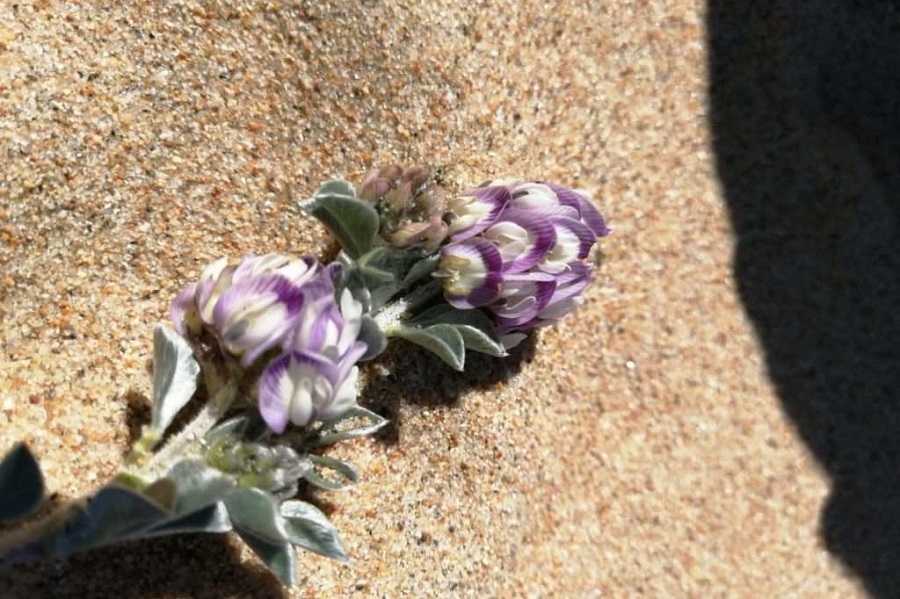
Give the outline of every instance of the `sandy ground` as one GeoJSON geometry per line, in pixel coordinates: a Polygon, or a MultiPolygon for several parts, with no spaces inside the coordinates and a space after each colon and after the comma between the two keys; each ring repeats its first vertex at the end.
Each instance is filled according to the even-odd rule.
{"type": "MultiPolygon", "coordinates": [[[[112,475],[129,444],[129,432],[146,420],[152,325],[166,318],[169,301],[210,259],[249,252],[325,252],[329,244],[323,228],[299,213],[295,203],[332,175],[357,179],[372,165],[421,162],[440,168],[449,188],[458,189],[501,175],[550,180],[592,190],[615,232],[603,242],[604,263],[581,311],[502,364],[476,358],[466,377],[411,349],[390,353],[363,401],[393,417],[389,436],[345,444],[333,452],[357,464],[364,482],[348,493],[320,495],[354,560],[349,567],[301,554],[302,584],[288,594],[233,538],[195,536],[97,550],[64,564],[23,567],[0,576],[2,597],[858,597],[884,582],[824,540],[821,521],[832,489],[832,473],[770,379],[766,348],[743,304],[729,200],[742,183],[719,177],[710,95],[707,5],[689,0],[470,3],[185,1],[81,2],[0,0],[0,448],[24,438],[41,458],[50,488],[66,496],[83,495],[112,475]]],[[[749,18],[720,5],[716,25],[741,27],[749,18]]],[[[757,39],[787,36],[776,14],[757,39]]],[[[711,72],[740,82],[726,58],[711,72]]],[[[778,55],[755,65],[762,72],[778,69],[778,55]]],[[[729,93],[752,100],[755,92],[737,85],[729,93]]],[[[876,196],[862,183],[853,193],[876,196]]],[[[734,48],[726,30],[720,48],[734,48]]]]}

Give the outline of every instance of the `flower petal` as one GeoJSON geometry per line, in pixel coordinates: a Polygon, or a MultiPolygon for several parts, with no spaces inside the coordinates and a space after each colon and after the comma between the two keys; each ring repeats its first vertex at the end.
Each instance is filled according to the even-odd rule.
{"type": "Polygon", "coordinates": [[[556,243],[547,253],[537,267],[543,271],[553,273],[560,273],[568,269],[571,264],[587,257],[591,248],[596,241],[595,236],[588,226],[577,220],[566,218],[555,218],[551,220],[556,233],[556,243]]]}
{"type": "Polygon", "coordinates": [[[317,418],[324,421],[332,420],[339,417],[356,404],[357,398],[357,386],[359,369],[354,365],[335,391],[332,400],[328,405],[324,405],[317,415],[317,418]]]}
{"type": "Polygon", "coordinates": [[[510,191],[505,187],[499,186],[475,189],[467,194],[448,201],[448,207],[456,218],[449,223],[449,232],[453,241],[463,241],[483,231],[495,222],[510,200],[510,191]]]}
{"type": "Polygon", "coordinates": [[[540,311],[545,307],[552,297],[557,285],[556,278],[548,273],[532,272],[505,278],[500,299],[490,306],[491,311],[497,316],[498,328],[501,333],[520,328],[529,328],[537,318],[540,311]]]}
{"type": "Polygon", "coordinates": [[[526,271],[539,262],[553,246],[556,241],[556,231],[551,221],[539,211],[512,208],[504,211],[500,220],[484,232],[483,236],[496,244],[503,260],[503,271],[509,273],[518,273],[526,271]]]}
{"type": "Polygon", "coordinates": [[[597,237],[602,237],[608,235],[610,230],[607,226],[604,218],[593,202],[591,196],[587,193],[583,191],[570,189],[550,183],[546,184],[556,193],[560,204],[573,207],[577,209],[581,220],[588,226],[597,237]]]}
{"type": "Polygon", "coordinates": [[[502,260],[499,252],[494,244],[484,238],[473,238],[462,242],[452,243],[444,247],[441,253],[441,260],[435,275],[444,278],[445,297],[453,305],[462,309],[467,309],[487,305],[496,299],[500,291],[502,260]]]}
{"type": "Polygon", "coordinates": [[[241,363],[248,367],[258,356],[279,343],[287,336],[299,316],[303,301],[302,288],[292,285],[286,278],[273,274],[268,274],[241,280],[224,292],[216,305],[214,312],[214,322],[225,348],[236,355],[242,355],[241,363]]]}
{"type": "Polygon", "coordinates": [[[190,331],[197,332],[192,324],[196,323],[199,319],[194,301],[196,293],[197,283],[192,283],[186,287],[177,295],[170,308],[170,318],[173,324],[174,328],[180,335],[185,336],[190,331]],[[192,312],[195,314],[194,318],[189,317],[192,312]]]}
{"type": "Polygon", "coordinates": [[[277,433],[281,433],[285,430],[289,417],[289,410],[294,394],[294,384],[288,369],[291,357],[288,353],[272,361],[263,372],[259,380],[259,390],[258,397],[260,414],[271,430],[277,433]]]}

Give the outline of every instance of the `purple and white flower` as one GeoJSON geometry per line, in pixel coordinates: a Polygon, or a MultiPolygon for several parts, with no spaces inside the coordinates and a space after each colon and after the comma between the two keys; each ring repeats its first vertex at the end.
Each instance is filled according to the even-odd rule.
{"type": "Polygon", "coordinates": [[[358,339],[362,320],[362,305],[345,289],[337,304],[334,283],[341,267],[337,264],[322,268],[313,258],[298,259],[276,254],[262,256],[248,255],[239,263],[231,264],[224,259],[212,263],[204,271],[199,281],[186,287],[173,302],[171,313],[176,330],[189,338],[197,336],[205,330],[213,334],[222,349],[239,358],[242,366],[247,369],[273,349],[280,351],[265,367],[258,382],[258,398],[261,415],[273,431],[282,433],[289,422],[303,426],[314,420],[330,420],[340,416],[356,403],[357,361],[366,353],[367,345],[358,339]]]}
{"type": "Polygon", "coordinates": [[[519,343],[531,329],[556,322],[582,301],[580,295],[590,280],[592,266],[586,262],[597,239],[610,233],[605,221],[588,194],[548,183],[535,182],[513,183],[495,182],[462,196],[450,205],[453,218],[450,222],[451,242],[442,248],[440,263],[435,275],[442,278],[446,300],[456,307],[463,309],[485,307],[493,314],[505,346],[511,347],[519,343]]]}
{"type": "Polygon", "coordinates": [[[178,295],[172,306],[171,317],[176,330],[183,335],[197,335],[205,328],[211,331],[227,351],[241,358],[242,366],[249,366],[260,356],[283,341],[301,315],[302,301],[301,290],[305,283],[314,278],[320,269],[318,263],[312,258],[299,259],[277,254],[258,256],[251,254],[238,263],[229,263],[225,258],[215,261],[205,268],[198,282],[187,287],[178,295]]]}
{"type": "Polygon", "coordinates": [[[486,306],[498,298],[503,279],[501,274],[503,262],[500,252],[492,242],[483,238],[473,238],[445,246],[442,252],[440,266],[435,275],[444,278],[443,284],[447,301],[459,309],[467,309],[486,306]]]}
{"type": "Polygon", "coordinates": [[[314,420],[330,420],[340,416],[356,403],[358,371],[356,364],[366,351],[367,345],[357,339],[361,327],[362,305],[354,299],[349,290],[343,290],[339,307],[335,300],[333,287],[329,279],[324,277],[304,288],[306,303],[301,317],[284,347],[284,353],[269,364],[261,376],[259,388],[259,403],[261,415],[272,430],[278,433],[283,432],[289,422],[302,427],[314,420]]]}
{"type": "Polygon", "coordinates": [[[452,241],[463,241],[483,231],[495,221],[511,199],[509,191],[506,187],[495,186],[479,188],[468,193],[448,201],[447,206],[450,212],[454,215],[454,219],[449,225],[449,230],[452,241]]]}

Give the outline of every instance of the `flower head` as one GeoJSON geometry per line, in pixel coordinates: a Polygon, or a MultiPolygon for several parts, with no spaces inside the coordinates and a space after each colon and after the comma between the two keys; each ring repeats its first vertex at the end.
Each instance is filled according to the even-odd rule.
{"type": "Polygon", "coordinates": [[[589,282],[592,268],[586,261],[597,239],[610,233],[603,218],[586,193],[548,183],[534,182],[514,183],[494,182],[449,202],[452,217],[449,224],[452,241],[442,248],[440,263],[435,275],[444,279],[445,298],[457,308],[486,307],[494,316],[506,347],[512,347],[522,340],[529,330],[555,322],[581,302],[580,294],[589,282]]]}
{"type": "Polygon", "coordinates": [[[191,339],[206,331],[212,333],[223,351],[240,359],[241,366],[249,368],[272,350],[280,350],[265,366],[258,382],[258,396],[261,415],[273,431],[283,432],[289,421],[302,426],[314,420],[328,420],[338,417],[356,403],[357,361],[366,353],[367,345],[358,339],[362,320],[362,305],[345,289],[337,303],[334,282],[339,273],[338,263],[322,268],[313,258],[298,259],[276,254],[263,256],[248,255],[241,262],[232,264],[223,259],[208,265],[198,282],[187,286],[176,299],[170,312],[177,331],[191,339]]]}

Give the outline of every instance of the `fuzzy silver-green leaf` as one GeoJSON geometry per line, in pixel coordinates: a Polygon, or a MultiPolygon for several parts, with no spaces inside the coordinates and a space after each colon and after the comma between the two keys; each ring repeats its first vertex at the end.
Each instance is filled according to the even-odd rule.
{"type": "Polygon", "coordinates": [[[197,387],[197,377],[200,371],[200,366],[194,358],[192,349],[185,339],[172,330],[159,324],[154,331],[153,380],[153,400],[151,422],[152,428],[161,433],[169,426],[177,413],[190,401],[197,387]]]}
{"type": "Polygon", "coordinates": [[[421,328],[404,324],[392,330],[390,335],[402,338],[421,346],[435,354],[456,370],[462,371],[465,363],[465,345],[461,334],[454,325],[438,324],[425,328],[421,328]]]}
{"type": "Polygon", "coordinates": [[[308,208],[311,214],[323,223],[337,239],[343,249],[353,258],[357,258],[367,252],[374,246],[380,224],[377,212],[370,204],[356,198],[352,185],[342,181],[330,181],[323,185],[315,194],[312,202],[308,208]]]}
{"type": "Polygon", "coordinates": [[[341,543],[336,529],[322,512],[314,506],[308,503],[300,501],[286,501],[281,505],[280,514],[284,518],[288,541],[294,544],[308,550],[342,562],[349,562],[349,558],[341,543]]]}
{"type": "Polygon", "coordinates": [[[297,581],[297,566],[293,548],[289,542],[273,543],[258,537],[248,531],[237,528],[235,530],[241,538],[254,552],[272,573],[277,577],[284,587],[293,587],[297,581]]]}
{"type": "Polygon", "coordinates": [[[339,419],[329,422],[318,431],[313,444],[321,446],[335,443],[340,441],[372,435],[388,423],[387,419],[361,406],[356,405],[345,412],[339,419]],[[363,419],[369,422],[363,425],[345,429],[339,428],[342,422],[355,419],[363,419]]]}

